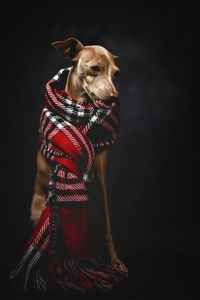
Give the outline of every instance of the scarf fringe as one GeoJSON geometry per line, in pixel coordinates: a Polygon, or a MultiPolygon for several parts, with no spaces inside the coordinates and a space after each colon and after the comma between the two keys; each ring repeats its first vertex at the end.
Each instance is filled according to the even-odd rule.
{"type": "Polygon", "coordinates": [[[127,272],[117,271],[110,265],[106,264],[100,256],[90,256],[85,258],[75,259],[57,259],[51,258],[51,262],[47,262],[45,258],[45,253],[43,253],[32,244],[29,248],[26,254],[15,269],[10,274],[10,279],[14,281],[16,288],[22,291],[32,293],[44,293],[54,291],[64,291],[74,294],[87,294],[96,291],[101,291],[105,293],[110,291],[128,276],[127,272]]]}

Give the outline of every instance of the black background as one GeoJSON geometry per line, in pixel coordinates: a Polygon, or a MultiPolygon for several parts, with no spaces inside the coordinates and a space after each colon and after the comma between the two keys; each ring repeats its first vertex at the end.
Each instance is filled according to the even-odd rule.
{"type": "MultiPolygon", "coordinates": [[[[25,7],[6,5],[1,14],[1,67],[2,83],[1,94],[2,148],[3,195],[1,201],[1,262],[15,261],[29,236],[32,230],[29,218],[30,205],[33,193],[36,165],[37,139],[40,110],[44,102],[44,85],[59,69],[69,65],[62,55],[50,46],[52,42],[76,36],[84,45],[100,44],[119,57],[118,63],[121,73],[117,86],[120,94],[121,108],[121,128],[118,142],[110,149],[107,177],[112,230],[119,258],[126,264],[129,270],[129,281],[116,294],[105,296],[120,299],[137,299],[142,296],[146,299],[152,296],[162,299],[182,299],[187,295],[189,300],[198,295],[199,281],[199,230],[200,224],[198,204],[198,176],[194,173],[199,157],[197,144],[198,136],[198,111],[192,111],[198,95],[195,91],[198,71],[196,57],[197,19],[196,8],[183,2],[174,2],[163,1],[160,5],[150,2],[146,3],[141,1],[93,2],[82,1],[71,3],[55,3],[42,6],[32,2],[25,7]]],[[[106,254],[104,208],[97,182],[91,188],[91,200],[97,252],[106,254]]]]}

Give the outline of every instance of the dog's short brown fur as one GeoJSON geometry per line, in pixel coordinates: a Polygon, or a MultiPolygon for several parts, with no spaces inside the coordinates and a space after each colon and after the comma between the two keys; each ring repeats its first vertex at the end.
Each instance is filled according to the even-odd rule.
{"type": "MultiPolygon", "coordinates": [[[[72,67],[69,73],[65,88],[65,89],[69,96],[83,103],[87,102],[90,97],[96,106],[109,108],[111,104],[118,96],[117,91],[112,81],[119,72],[119,68],[115,65],[116,57],[103,47],[99,46],[83,46],[81,42],[74,38],[70,38],[65,41],[57,42],[52,44],[55,48],[63,53],[67,59],[71,61],[72,67]]],[[[37,166],[35,186],[31,207],[31,219],[35,227],[40,217],[47,196],[49,187],[49,181],[53,171],[53,169],[49,162],[44,157],[39,149],[37,156],[37,166]]],[[[107,151],[104,151],[96,156],[94,168],[91,179],[96,175],[102,189],[104,201],[107,231],[106,236],[111,263],[116,269],[128,272],[126,267],[118,257],[115,249],[111,231],[107,192],[105,178],[107,159],[107,151]]]]}

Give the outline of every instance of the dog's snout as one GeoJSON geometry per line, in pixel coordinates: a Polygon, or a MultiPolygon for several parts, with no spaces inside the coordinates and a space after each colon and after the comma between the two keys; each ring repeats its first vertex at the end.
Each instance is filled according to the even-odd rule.
{"type": "Polygon", "coordinates": [[[113,101],[117,100],[119,96],[117,92],[113,91],[110,91],[108,94],[107,99],[105,100],[113,101]]]}
{"type": "Polygon", "coordinates": [[[117,99],[118,97],[118,93],[116,92],[111,92],[110,94],[110,98],[117,99]]]}

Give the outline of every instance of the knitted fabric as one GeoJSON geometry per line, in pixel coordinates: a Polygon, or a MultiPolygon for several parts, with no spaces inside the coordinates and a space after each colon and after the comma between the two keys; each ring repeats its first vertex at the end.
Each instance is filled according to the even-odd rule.
{"type": "Polygon", "coordinates": [[[93,231],[87,187],[96,154],[108,148],[117,139],[119,128],[119,104],[115,101],[110,109],[102,109],[95,106],[92,102],[84,105],[70,98],[63,89],[68,73],[68,69],[63,69],[46,84],[45,95],[45,105],[42,110],[40,119],[39,138],[39,147],[44,157],[54,165],[54,171],[49,183],[49,193],[41,216],[25,248],[24,254],[17,265],[10,273],[10,277],[20,289],[37,292],[63,289],[71,293],[88,293],[92,291],[98,291],[107,292],[128,276],[126,272],[115,270],[110,264],[106,264],[101,257],[94,256],[93,237],[93,231]]]}

